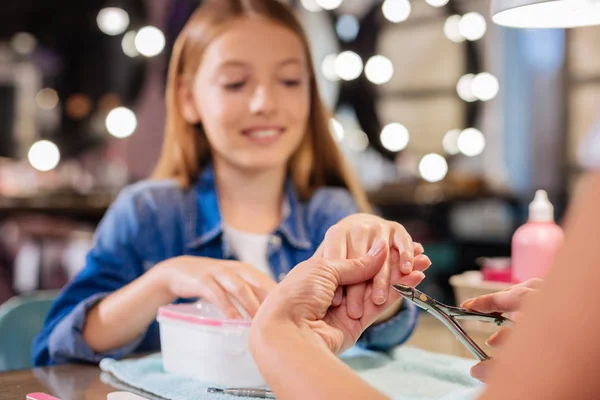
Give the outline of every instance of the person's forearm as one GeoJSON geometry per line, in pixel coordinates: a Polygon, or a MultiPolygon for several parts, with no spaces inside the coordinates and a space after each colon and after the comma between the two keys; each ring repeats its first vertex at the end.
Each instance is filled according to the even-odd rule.
{"type": "Polygon", "coordinates": [[[83,332],[83,338],[93,351],[100,353],[109,351],[125,345],[135,339],[145,331],[156,316],[157,310],[160,306],[168,304],[174,300],[165,288],[159,273],[151,270],[143,276],[103,299],[88,312],[83,332]]]}
{"type": "Polygon", "coordinates": [[[291,323],[270,323],[269,326],[252,332],[251,341],[252,354],[264,378],[280,400],[297,399],[311,399],[316,400],[333,398],[383,400],[388,398],[370,386],[315,338],[314,333],[308,332],[304,333],[291,323]]]}
{"type": "Polygon", "coordinates": [[[598,242],[600,235],[600,173],[589,175],[584,183],[585,188],[569,205],[564,246],[560,249],[540,291],[526,303],[514,332],[499,353],[489,380],[489,385],[481,400],[494,400],[507,398],[520,399],[543,399],[548,400],[571,399],[586,400],[597,399],[600,389],[597,369],[600,358],[600,345],[595,340],[600,334],[600,321],[595,316],[595,307],[600,301],[600,271],[598,264],[600,257],[598,242]]]}

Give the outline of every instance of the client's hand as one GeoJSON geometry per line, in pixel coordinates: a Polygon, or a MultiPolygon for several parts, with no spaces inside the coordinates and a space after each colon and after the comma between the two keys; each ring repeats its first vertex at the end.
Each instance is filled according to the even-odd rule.
{"type": "MultiPolygon", "coordinates": [[[[538,291],[542,283],[541,279],[536,278],[508,288],[496,293],[484,295],[466,301],[461,304],[462,307],[476,311],[488,313],[495,312],[518,312],[522,307],[523,301],[532,293],[538,291]]],[[[471,370],[471,376],[484,382],[493,365],[493,360],[488,360],[476,364],[471,370]]],[[[487,345],[494,348],[502,346],[506,341],[512,330],[507,327],[503,327],[486,341],[487,345]]]]}
{"type": "MultiPolygon", "coordinates": [[[[363,314],[358,320],[348,316],[346,300],[339,306],[331,306],[337,287],[366,282],[373,279],[383,266],[389,253],[388,244],[382,240],[377,240],[366,255],[356,259],[344,260],[329,259],[316,255],[295,267],[278,286],[274,288],[263,303],[253,321],[252,328],[254,335],[260,335],[262,331],[293,325],[295,330],[301,331],[305,338],[319,341],[334,353],[340,353],[354,345],[363,331],[400,296],[391,291],[386,302],[380,305],[374,304],[371,300],[371,293],[367,292],[363,298],[363,314]]],[[[392,272],[392,281],[397,281],[400,276],[400,271],[392,272]]]]}
{"type": "MultiPolygon", "coordinates": [[[[424,271],[431,265],[429,258],[423,254],[423,245],[414,242],[405,228],[399,223],[368,214],[356,214],[346,217],[328,230],[317,254],[329,259],[351,259],[360,257],[366,253],[376,240],[385,240],[389,245],[389,252],[383,266],[371,282],[369,287],[363,282],[346,287],[347,306],[348,316],[357,319],[362,317],[365,294],[369,292],[374,304],[381,305],[387,302],[390,291],[392,273],[400,274],[398,279],[394,282],[416,287],[425,277],[424,271]]],[[[333,305],[340,305],[343,297],[342,287],[339,287],[333,301],[333,305]]]]}
{"type": "Polygon", "coordinates": [[[241,318],[242,316],[236,306],[236,302],[250,317],[254,316],[270,290],[276,286],[276,282],[268,276],[251,265],[237,261],[214,259],[206,257],[181,256],[166,260],[150,270],[154,277],[151,281],[158,282],[158,287],[167,292],[173,301],[178,298],[191,298],[195,297],[204,298],[216,305],[220,311],[230,318],[241,318]]]}

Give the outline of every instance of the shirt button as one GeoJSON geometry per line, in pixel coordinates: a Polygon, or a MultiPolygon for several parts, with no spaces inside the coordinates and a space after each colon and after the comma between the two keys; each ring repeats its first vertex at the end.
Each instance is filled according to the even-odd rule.
{"type": "Polygon", "coordinates": [[[270,237],[270,243],[274,246],[279,247],[281,244],[281,238],[278,236],[274,235],[270,237]]]}

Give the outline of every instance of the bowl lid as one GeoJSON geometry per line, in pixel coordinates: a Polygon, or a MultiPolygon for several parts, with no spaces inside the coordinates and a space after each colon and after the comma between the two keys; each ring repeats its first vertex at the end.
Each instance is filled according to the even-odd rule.
{"type": "Polygon", "coordinates": [[[201,300],[195,303],[170,304],[159,308],[158,313],[158,317],[164,319],[181,321],[194,324],[213,326],[251,326],[251,319],[229,319],[213,304],[205,300],[201,300]]]}

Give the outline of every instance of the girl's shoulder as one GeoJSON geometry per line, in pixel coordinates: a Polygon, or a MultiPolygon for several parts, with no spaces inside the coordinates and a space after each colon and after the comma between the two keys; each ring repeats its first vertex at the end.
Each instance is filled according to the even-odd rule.
{"type": "Polygon", "coordinates": [[[178,183],[177,181],[168,179],[159,180],[151,179],[144,179],[128,185],[123,188],[120,195],[128,196],[132,198],[147,197],[158,197],[166,195],[181,194],[185,191],[178,183]]]}
{"type": "Polygon", "coordinates": [[[338,187],[322,187],[317,190],[309,200],[306,207],[307,213],[307,217],[309,225],[319,225],[323,224],[328,226],[333,224],[349,215],[359,212],[358,206],[352,195],[347,189],[338,187]]]}
{"type": "Polygon", "coordinates": [[[156,214],[161,214],[173,212],[178,213],[178,210],[183,209],[186,191],[175,180],[143,180],[126,186],[122,189],[109,209],[109,214],[129,219],[143,220],[152,218],[156,218],[156,214]]]}
{"type": "Polygon", "coordinates": [[[142,180],[126,186],[121,190],[115,202],[117,204],[121,203],[132,204],[138,206],[168,206],[182,202],[187,191],[183,188],[174,180],[154,180],[149,179],[142,180]]]}
{"type": "Polygon", "coordinates": [[[308,209],[319,210],[323,212],[335,210],[349,211],[353,213],[358,211],[358,207],[355,200],[349,190],[339,187],[321,187],[312,196],[308,202],[308,209]]]}

